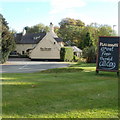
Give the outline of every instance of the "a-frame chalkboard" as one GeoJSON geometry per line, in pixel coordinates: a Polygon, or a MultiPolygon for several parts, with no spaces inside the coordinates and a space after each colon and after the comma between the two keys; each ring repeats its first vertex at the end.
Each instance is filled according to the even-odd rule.
{"type": "Polygon", "coordinates": [[[107,36],[101,36],[100,38],[99,36],[98,48],[97,63],[96,72],[98,73],[100,71],[106,71],[117,72],[118,76],[119,74],[119,62],[120,58],[119,60],[120,54],[120,37],[110,37],[112,36],[108,37],[109,36],[105,37],[107,36]]]}

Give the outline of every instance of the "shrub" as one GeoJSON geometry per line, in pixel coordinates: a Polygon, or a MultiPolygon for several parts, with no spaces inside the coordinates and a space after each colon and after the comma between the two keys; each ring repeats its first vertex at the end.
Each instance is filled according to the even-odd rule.
{"type": "Polygon", "coordinates": [[[80,61],[79,60],[80,58],[75,55],[73,57],[74,62],[80,61]]]}
{"type": "Polygon", "coordinates": [[[73,61],[73,48],[69,47],[63,47],[62,49],[61,47],[60,53],[60,57],[62,61],[73,61]]]}
{"type": "Polygon", "coordinates": [[[1,53],[0,58],[1,59],[0,63],[2,63],[6,62],[11,51],[14,50],[15,47],[14,34],[13,32],[9,30],[8,24],[4,17],[0,14],[0,20],[1,26],[2,26],[0,30],[1,30],[0,37],[1,41],[0,52],[1,53]]]}
{"type": "Polygon", "coordinates": [[[5,52],[1,52],[1,57],[0,55],[1,62],[0,63],[2,63],[2,64],[6,62],[10,53],[11,52],[7,51],[5,52]]]}
{"type": "Polygon", "coordinates": [[[93,46],[89,46],[91,47],[87,47],[83,49],[83,58],[85,58],[87,63],[91,63],[96,62],[96,48],[93,46]]]}

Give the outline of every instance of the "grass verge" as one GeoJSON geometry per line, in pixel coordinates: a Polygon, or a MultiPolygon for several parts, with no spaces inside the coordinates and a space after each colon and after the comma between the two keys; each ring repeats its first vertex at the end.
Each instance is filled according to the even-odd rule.
{"type": "Polygon", "coordinates": [[[115,73],[105,72],[95,76],[95,64],[86,64],[82,63],[82,64],[73,65],[68,68],[63,68],[48,70],[40,72],[34,73],[21,73],[7,74],[9,73],[3,74],[2,78],[3,82],[3,118],[117,118],[118,116],[118,79],[115,73]]]}

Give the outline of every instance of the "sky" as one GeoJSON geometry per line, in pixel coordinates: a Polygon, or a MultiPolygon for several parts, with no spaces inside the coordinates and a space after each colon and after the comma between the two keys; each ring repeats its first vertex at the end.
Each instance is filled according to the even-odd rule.
{"type": "Polygon", "coordinates": [[[13,29],[17,31],[18,32],[22,32],[22,31],[25,26],[29,26],[30,27],[37,24],[41,23],[45,25],[49,25],[51,21],[55,26],[59,26],[59,21],[60,23],[62,19],[68,17],[81,20],[87,25],[95,22],[99,24],[106,24],[111,26],[114,30],[118,31],[118,4],[119,0],[0,0],[0,13],[2,14],[9,24],[10,29],[13,29]]]}

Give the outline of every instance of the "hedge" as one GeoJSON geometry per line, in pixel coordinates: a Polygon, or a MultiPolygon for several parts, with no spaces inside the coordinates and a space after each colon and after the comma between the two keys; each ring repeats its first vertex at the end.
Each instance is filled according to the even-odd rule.
{"type": "Polygon", "coordinates": [[[74,56],[73,52],[73,48],[69,47],[62,47],[60,51],[60,57],[62,61],[73,61],[73,56],[74,56]]]}

